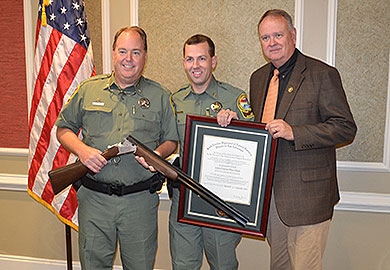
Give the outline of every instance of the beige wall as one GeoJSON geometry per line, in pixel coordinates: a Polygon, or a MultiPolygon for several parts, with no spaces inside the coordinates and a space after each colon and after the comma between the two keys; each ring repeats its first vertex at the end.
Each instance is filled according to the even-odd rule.
{"type": "Polygon", "coordinates": [[[249,83],[248,75],[266,62],[260,52],[260,46],[257,33],[257,24],[261,14],[269,8],[280,7],[294,15],[294,1],[263,1],[253,0],[231,1],[199,0],[188,1],[184,0],[164,0],[160,1],[148,0],[141,0],[139,4],[139,24],[147,32],[149,40],[148,64],[144,74],[160,82],[172,91],[176,91],[181,86],[188,83],[182,64],[182,50],[185,40],[191,36],[199,33],[211,36],[216,46],[216,54],[218,58],[218,63],[214,74],[218,80],[225,81],[247,91],[249,83]]]}
{"type": "MultiPolygon", "coordinates": [[[[374,269],[381,270],[390,269],[390,237],[389,198],[390,190],[389,155],[385,150],[389,121],[386,109],[388,105],[389,45],[390,6],[387,0],[376,1],[374,5],[364,1],[338,0],[337,8],[335,65],[340,71],[347,94],[359,128],[358,136],[354,143],[338,152],[339,160],[343,160],[339,172],[340,189],[343,193],[350,192],[359,199],[352,201],[352,211],[336,210],[330,231],[329,239],[324,258],[324,270],[339,270],[352,269],[361,270],[374,269]],[[373,101],[367,99],[372,93],[376,94],[373,101]],[[363,211],[355,205],[361,205],[369,210],[363,211]],[[365,200],[372,197],[372,201],[365,200]]],[[[172,90],[187,82],[181,63],[182,44],[190,35],[200,32],[210,35],[216,44],[219,63],[215,73],[218,78],[247,90],[249,74],[265,62],[261,55],[256,35],[256,25],[260,15],[268,8],[281,7],[296,15],[294,0],[260,1],[251,0],[237,1],[165,0],[161,1],[143,0],[139,3],[139,25],[145,28],[149,38],[149,57],[145,75],[161,82],[172,90]],[[206,21],[199,19],[201,15],[206,17],[206,21]]],[[[0,223],[0,254],[65,260],[64,226],[51,212],[28,196],[26,192],[11,190],[0,190],[0,211],[4,219],[0,223]]],[[[328,25],[333,13],[327,10],[335,0],[305,1],[303,8],[302,48],[305,53],[324,60],[330,59],[327,50],[332,39],[329,35],[328,25]]],[[[268,269],[268,245],[260,239],[243,238],[237,250],[241,269],[268,269]]],[[[22,155],[0,153],[0,187],[4,189],[12,186],[1,182],[13,182],[13,175],[25,175],[27,171],[27,158],[22,155]]],[[[170,269],[168,242],[168,220],[170,201],[161,201],[159,215],[159,245],[156,268],[170,269]]],[[[132,0],[110,1],[110,38],[118,28],[130,24],[131,6],[132,0]]],[[[96,57],[103,57],[99,24],[100,6],[95,6],[93,20],[88,13],[89,22],[94,29],[91,33],[96,57]]],[[[77,233],[73,231],[73,257],[77,261],[77,233]]],[[[31,0],[34,9],[37,1],[31,0]]]]}

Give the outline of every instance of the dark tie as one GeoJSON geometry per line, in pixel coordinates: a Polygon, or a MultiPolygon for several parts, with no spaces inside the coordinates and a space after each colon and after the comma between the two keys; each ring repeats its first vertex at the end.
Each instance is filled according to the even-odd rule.
{"type": "Polygon", "coordinates": [[[279,71],[275,68],[274,73],[274,74],[270,81],[267,95],[265,103],[261,122],[263,123],[267,123],[273,120],[274,119],[277,101],[278,95],[279,81],[278,74],[279,76],[279,71]]]}

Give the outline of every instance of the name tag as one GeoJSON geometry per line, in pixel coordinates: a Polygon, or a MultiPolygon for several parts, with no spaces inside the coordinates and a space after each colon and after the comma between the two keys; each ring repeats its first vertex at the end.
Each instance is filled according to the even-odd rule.
{"type": "Polygon", "coordinates": [[[92,102],[92,105],[97,106],[104,106],[104,103],[102,102],[92,102]]]}

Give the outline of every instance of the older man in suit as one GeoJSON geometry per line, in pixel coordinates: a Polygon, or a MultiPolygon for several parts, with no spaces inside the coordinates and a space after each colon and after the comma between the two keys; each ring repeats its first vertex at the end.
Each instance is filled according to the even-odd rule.
{"type": "MultiPolygon", "coordinates": [[[[330,222],[333,214],[334,206],[339,200],[339,194],[336,173],[336,146],[345,144],[353,140],[357,129],[346,98],[338,71],[322,62],[306,56],[296,49],[296,30],[293,26],[291,16],[283,10],[269,10],[260,19],[258,27],[263,54],[270,62],[254,72],[250,79],[250,100],[255,117],[255,121],[264,123],[272,136],[278,139],[278,145],[267,231],[267,237],[271,250],[271,270],[293,269],[298,270],[311,270],[322,269],[322,257],[326,244],[330,222]]],[[[227,125],[230,121],[225,112],[221,112],[218,119],[221,125],[227,125]]]]}
{"type": "Polygon", "coordinates": [[[266,123],[266,127],[274,138],[278,138],[278,145],[269,218],[268,223],[267,236],[271,249],[271,269],[322,269],[322,257],[325,247],[330,223],[335,205],[339,200],[339,194],[336,173],[336,146],[351,142],[354,138],[357,129],[346,98],[338,71],[322,62],[306,56],[296,49],[296,32],[289,14],[282,10],[269,10],[261,17],[258,27],[263,54],[270,62],[253,73],[250,80],[250,99],[256,120],[266,123]],[[271,87],[276,79],[277,86],[276,100],[271,117],[267,116],[266,108],[270,102],[271,87]]]}

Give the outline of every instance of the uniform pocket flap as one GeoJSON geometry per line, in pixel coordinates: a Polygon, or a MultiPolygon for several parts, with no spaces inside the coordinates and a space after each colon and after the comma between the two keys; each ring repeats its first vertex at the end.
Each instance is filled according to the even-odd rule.
{"type": "Polygon", "coordinates": [[[139,120],[146,121],[153,121],[153,122],[158,120],[157,115],[158,114],[154,112],[149,110],[144,110],[146,111],[142,111],[135,113],[137,114],[132,115],[133,118],[139,120]]]}

